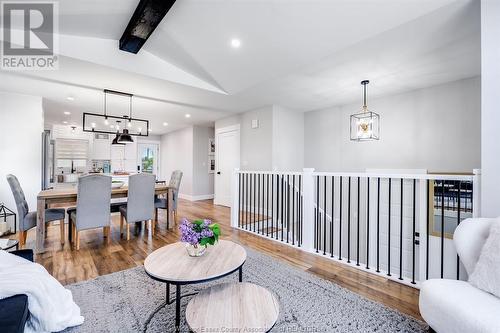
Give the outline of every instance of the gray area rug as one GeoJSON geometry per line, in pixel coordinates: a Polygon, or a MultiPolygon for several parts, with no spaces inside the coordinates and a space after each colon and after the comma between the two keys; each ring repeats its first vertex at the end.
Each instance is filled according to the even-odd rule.
{"type": "MultiPolygon", "coordinates": [[[[358,295],[333,283],[288,265],[266,255],[247,249],[248,259],[244,266],[244,281],[264,286],[276,294],[280,302],[280,316],[272,332],[427,332],[427,325],[408,316],[358,295]]],[[[95,279],[67,286],[73,293],[75,301],[81,308],[85,321],[83,325],[66,330],[65,332],[174,332],[175,304],[161,308],[151,320],[146,329],[144,323],[155,309],[165,302],[165,284],[153,280],[147,276],[142,266],[100,277],[95,279]]],[[[191,293],[218,283],[232,281],[237,282],[238,273],[213,282],[183,287],[183,293],[191,293]]],[[[191,297],[182,298],[182,319],[187,304],[191,297]]],[[[189,332],[183,318],[182,320],[181,332],[189,332]]],[[[173,299],[175,288],[171,289],[173,299]]]]}

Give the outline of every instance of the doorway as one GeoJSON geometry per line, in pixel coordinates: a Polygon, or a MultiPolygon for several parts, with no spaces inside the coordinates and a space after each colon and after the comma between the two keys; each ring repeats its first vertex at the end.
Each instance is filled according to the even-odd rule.
{"type": "Polygon", "coordinates": [[[240,167],[240,126],[238,125],[217,129],[216,132],[216,142],[215,179],[214,204],[230,207],[231,205],[231,192],[232,180],[234,169],[240,167]]]}

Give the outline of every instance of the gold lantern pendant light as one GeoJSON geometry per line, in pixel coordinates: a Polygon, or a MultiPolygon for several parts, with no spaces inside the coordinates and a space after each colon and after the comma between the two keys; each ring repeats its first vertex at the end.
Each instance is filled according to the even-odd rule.
{"type": "Polygon", "coordinates": [[[376,113],[368,110],[366,99],[366,87],[370,80],[364,80],[360,82],[363,86],[363,106],[361,112],[350,116],[350,139],[353,141],[364,141],[379,140],[380,136],[380,116],[376,113]]]}

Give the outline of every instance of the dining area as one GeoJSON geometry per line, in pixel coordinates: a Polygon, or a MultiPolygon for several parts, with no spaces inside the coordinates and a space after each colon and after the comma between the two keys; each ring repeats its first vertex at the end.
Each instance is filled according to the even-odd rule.
{"type": "Polygon", "coordinates": [[[182,171],[174,170],[169,181],[157,180],[155,175],[148,173],[138,173],[130,176],[126,184],[113,182],[112,177],[102,174],[90,174],[79,177],[77,182],[74,186],[61,188],[53,188],[40,191],[37,196],[37,204],[36,211],[30,211],[21,184],[15,175],[7,174],[7,179],[16,203],[17,211],[19,218],[19,244],[22,248],[27,242],[28,230],[35,228],[35,252],[39,254],[45,252],[45,243],[48,223],[59,221],[60,242],[62,246],[68,241],[72,249],[78,251],[80,247],[80,234],[88,230],[102,229],[102,236],[107,244],[110,238],[112,214],[119,214],[120,222],[120,237],[127,241],[131,239],[130,225],[148,228],[153,236],[159,220],[158,210],[164,210],[166,214],[166,227],[168,231],[171,220],[175,223],[179,189],[182,178],[182,171]]]}

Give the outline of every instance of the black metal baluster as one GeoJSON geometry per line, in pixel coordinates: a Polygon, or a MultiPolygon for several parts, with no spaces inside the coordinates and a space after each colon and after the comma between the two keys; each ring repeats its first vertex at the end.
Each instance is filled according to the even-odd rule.
{"type": "MultiPolygon", "coordinates": [[[[430,180],[426,180],[427,184],[426,185],[426,207],[427,205],[426,214],[426,265],[426,280],[430,279],[429,278],[429,234],[430,214],[430,205],[429,201],[430,189],[430,180]]],[[[433,203],[435,199],[436,198],[433,198],[433,203]]],[[[434,185],[434,180],[433,182],[433,187],[434,185]]]]}
{"type": "Polygon", "coordinates": [[[445,197],[444,195],[445,185],[445,181],[443,180],[441,184],[441,189],[442,193],[441,194],[442,198],[441,213],[441,271],[440,269],[441,273],[440,275],[442,279],[444,276],[444,207],[445,209],[444,201],[445,197]]]}
{"type": "Polygon", "coordinates": [[[285,209],[284,211],[285,197],[285,176],[283,175],[281,175],[281,241],[283,241],[284,237],[284,232],[283,228],[285,221],[284,222],[284,217],[285,209]]]}
{"type": "Polygon", "coordinates": [[[265,212],[266,214],[266,236],[269,236],[269,213],[270,209],[269,208],[269,174],[267,174],[266,179],[266,208],[267,208],[265,212]]]}
{"type": "Polygon", "coordinates": [[[319,176],[316,176],[316,218],[315,222],[316,230],[315,234],[316,244],[316,253],[320,252],[319,251],[319,233],[320,235],[319,226],[319,218],[320,220],[319,211],[319,176]]]}
{"type": "Polygon", "coordinates": [[[343,180],[343,176],[340,176],[339,184],[339,218],[339,260],[342,260],[342,210],[343,192],[343,185],[342,187],[343,180]]]}
{"type": "Polygon", "coordinates": [[[359,266],[359,260],[360,240],[360,231],[359,233],[360,225],[360,177],[358,177],[357,180],[357,229],[357,234],[356,247],[357,245],[356,254],[356,265],[359,266]]]}
{"type": "MultiPolygon", "coordinates": [[[[458,185],[457,200],[458,198],[457,205],[457,227],[458,227],[461,221],[461,181],[458,181],[458,185]]],[[[458,255],[457,253],[456,262],[457,266],[456,275],[456,279],[459,280],[460,278],[460,260],[458,255]]]]}
{"type": "Polygon", "coordinates": [[[326,245],[327,233],[326,222],[327,218],[326,201],[327,201],[326,196],[326,191],[327,187],[326,186],[327,181],[327,177],[325,174],[324,179],[324,190],[323,197],[324,201],[323,212],[324,221],[323,222],[324,226],[323,231],[323,255],[326,255],[326,245]]]}
{"type": "Polygon", "coordinates": [[[266,175],[264,172],[262,175],[262,197],[263,201],[262,206],[262,236],[266,235],[267,231],[267,218],[268,216],[266,208],[267,198],[267,194],[266,179],[266,175]]]}
{"type": "Polygon", "coordinates": [[[241,228],[241,214],[243,213],[243,209],[242,208],[243,206],[242,193],[241,174],[242,173],[238,173],[238,227],[241,228]]]}
{"type": "Polygon", "coordinates": [[[387,276],[391,276],[390,270],[391,248],[391,185],[392,181],[390,177],[389,179],[388,192],[389,205],[388,203],[388,247],[387,251],[388,261],[387,272],[388,270],[387,276]]]}
{"type": "Polygon", "coordinates": [[[300,247],[302,243],[302,202],[301,183],[302,179],[300,173],[299,175],[298,184],[299,188],[298,189],[299,209],[299,214],[298,218],[299,222],[298,221],[299,225],[298,246],[300,247]]]}
{"type": "Polygon", "coordinates": [[[264,212],[265,204],[265,189],[264,191],[265,185],[265,174],[262,174],[262,196],[261,215],[261,230],[260,228],[261,235],[264,235],[264,230],[265,226],[264,222],[264,216],[265,210],[264,212]]]}
{"type": "Polygon", "coordinates": [[[404,185],[404,181],[405,180],[401,179],[400,192],[400,241],[399,243],[400,247],[399,252],[400,256],[399,261],[400,270],[399,275],[399,280],[403,280],[402,273],[403,275],[403,217],[403,205],[404,185]]]}
{"type": "Polygon", "coordinates": [[[271,223],[271,238],[273,238],[274,228],[274,174],[271,174],[271,211],[270,209],[271,215],[270,221],[271,223]]]}
{"type": "Polygon", "coordinates": [[[277,209],[276,216],[276,220],[275,235],[275,239],[278,240],[279,234],[278,228],[279,222],[278,224],[280,213],[280,193],[279,188],[280,190],[279,183],[279,176],[277,173],[276,178],[276,211],[277,209]]]}
{"type": "Polygon", "coordinates": [[[474,191],[473,187],[473,183],[468,181],[466,184],[466,189],[469,190],[470,188],[470,209],[472,213],[473,207],[473,191],[474,191]]]}
{"type": "Polygon", "coordinates": [[[370,179],[371,178],[367,177],[367,213],[366,218],[367,224],[366,243],[366,269],[369,269],[369,248],[370,242],[369,244],[370,234],[370,179]]]}
{"type": "Polygon", "coordinates": [[[295,207],[295,199],[296,197],[295,192],[296,194],[295,187],[295,174],[293,174],[292,177],[292,245],[295,245],[295,214],[296,216],[295,207]]]}
{"type": "Polygon", "coordinates": [[[378,176],[377,181],[377,227],[376,248],[376,262],[377,267],[376,272],[379,273],[380,271],[380,179],[378,176]]]}
{"type": "Polygon", "coordinates": [[[256,230],[256,206],[255,208],[256,202],[256,175],[254,172],[253,177],[253,232],[257,231],[256,230]]]}
{"type": "Polygon", "coordinates": [[[289,175],[287,175],[287,194],[286,192],[287,198],[286,208],[287,214],[286,212],[287,220],[287,233],[286,242],[289,243],[289,239],[290,223],[290,186],[289,175]]]}
{"type": "Polygon", "coordinates": [[[334,190],[335,186],[334,176],[332,176],[331,179],[331,191],[332,189],[331,196],[331,217],[330,236],[330,250],[331,254],[330,257],[333,258],[334,254],[333,243],[334,245],[334,223],[335,215],[334,204],[335,192],[334,190]]]}
{"type": "Polygon", "coordinates": [[[247,173],[245,174],[246,182],[246,201],[245,199],[246,206],[245,229],[248,230],[248,227],[250,219],[250,210],[249,197],[250,189],[249,174],[247,173]]]}
{"type": "Polygon", "coordinates": [[[266,232],[267,211],[266,210],[266,194],[267,196],[266,189],[266,174],[263,173],[262,176],[262,225],[261,234],[264,236],[266,232]]]}
{"type": "Polygon", "coordinates": [[[415,285],[415,274],[416,246],[416,179],[413,179],[413,196],[412,217],[412,279],[411,283],[415,285]]]}
{"type": "Polygon", "coordinates": [[[347,262],[350,263],[350,239],[351,219],[351,176],[349,176],[348,179],[348,214],[347,223],[348,221],[347,228],[348,228],[347,241],[348,246],[347,251],[348,255],[347,256],[347,262]]]}

